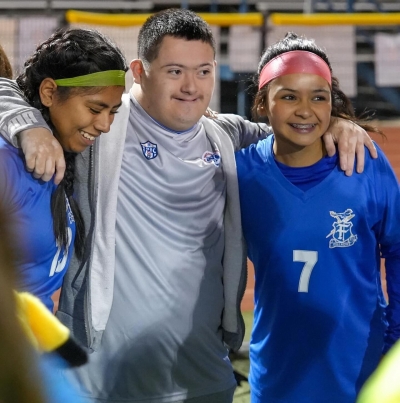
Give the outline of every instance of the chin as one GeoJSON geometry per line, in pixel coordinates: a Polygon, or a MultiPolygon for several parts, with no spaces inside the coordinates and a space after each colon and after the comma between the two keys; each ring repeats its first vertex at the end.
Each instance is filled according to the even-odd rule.
{"type": "Polygon", "coordinates": [[[186,127],[185,128],[180,130],[187,130],[191,128],[197,123],[198,123],[202,115],[199,116],[196,116],[196,117],[192,119],[188,119],[188,117],[186,116],[182,118],[180,122],[182,127],[186,127]]]}
{"type": "Polygon", "coordinates": [[[65,152],[72,153],[80,153],[84,151],[87,147],[86,146],[84,147],[79,147],[75,146],[77,147],[69,147],[63,148],[65,152]]]}
{"type": "Polygon", "coordinates": [[[195,123],[191,123],[186,121],[180,120],[178,121],[176,121],[174,125],[168,126],[167,127],[175,131],[182,132],[188,130],[193,127],[195,123]]]}

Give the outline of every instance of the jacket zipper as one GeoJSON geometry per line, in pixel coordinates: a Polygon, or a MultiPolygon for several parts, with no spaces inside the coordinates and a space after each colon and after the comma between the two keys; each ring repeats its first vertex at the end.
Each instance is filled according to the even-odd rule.
{"type": "MultiPolygon", "coordinates": [[[[90,146],[89,155],[89,159],[88,194],[91,216],[91,223],[93,223],[95,219],[96,205],[95,188],[94,184],[96,179],[95,170],[95,149],[97,142],[94,145],[90,146]]],[[[91,321],[91,316],[89,304],[90,296],[90,278],[91,258],[91,254],[90,252],[87,263],[86,284],[86,290],[84,298],[84,323],[88,346],[91,350],[92,348],[91,321]]],[[[93,246],[94,238],[93,228],[90,229],[92,230],[91,237],[92,235],[91,244],[91,251],[93,246]]]]}

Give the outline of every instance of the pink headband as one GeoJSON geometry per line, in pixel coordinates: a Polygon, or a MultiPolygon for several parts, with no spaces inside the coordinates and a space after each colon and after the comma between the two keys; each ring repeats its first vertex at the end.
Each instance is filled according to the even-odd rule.
{"type": "Polygon", "coordinates": [[[278,55],[267,63],[262,70],[259,77],[259,90],[261,88],[272,80],[278,77],[291,74],[302,73],[315,74],[320,76],[326,80],[331,87],[332,79],[329,67],[324,60],[312,52],[296,50],[297,51],[291,51],[278,55]]]}

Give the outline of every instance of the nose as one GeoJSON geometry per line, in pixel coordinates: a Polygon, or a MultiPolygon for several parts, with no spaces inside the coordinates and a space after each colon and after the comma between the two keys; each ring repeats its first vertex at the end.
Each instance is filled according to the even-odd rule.
{"type": "Polygon", "coordinates": [[[312,116],[313,114],[312,108],[308,100],[302,100],[298,105],[298,106],[295,113],[296,113],[296,115],[305,119],[306,119],[312,116]]]}
{"type": "Polygon", "coordinates": [[[183,80],[181,89],[183,93],[190,94],[194,94],[197,90],[195,74],[191,73],[192,72],[187,72],[187,73],[183,75],[183,80]]]}
{"type": "Polygon", "coordinates": [[[111,125],[114,119],[114,115],[109,115],[111,114],[107,111],[102,111],[101,113],[97,115],[94,124],[95,129],[100,132],[105,133],[109,132],[110,128],[111,125]]]}

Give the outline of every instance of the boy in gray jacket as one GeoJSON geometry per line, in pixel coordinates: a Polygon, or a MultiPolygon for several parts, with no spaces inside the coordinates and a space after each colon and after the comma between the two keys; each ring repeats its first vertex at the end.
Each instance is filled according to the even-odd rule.
{"type": "MultiPolygon", "coordinates": [[[[236,384],[228,357],[228,348],[238,349],[243,341],[244,327],[239,307],[246,283],[246,255],[242,240],[234,151],[267,136],[266,129],[234,115],[223,115],[214,120],[203,117],[212,95],[215,76],[215,45],[209,26],[194,13],[186,10],[166,10],[149,18],[139,33],[139,59],[132,61],[131,69],[135,82],[129,94],[124,95],[122,105],[108,134],[97,140],[90,151],[77,157],[77,197],[84,215],[87,233],[87,251],[81,263],[74,259],[65,277],[57,315],[91,351],[89,364],[74,373],[82,385],[82,393],[102,402],[158,402],[231,403],[236,384]]],[[[0,123],[3,134],[10,137],[24,129],[47,126],[40,114],[15,98],[17,89],[8,92],[15,107],[8,115],[1,113],[0,123]]],[[[41,133],[41,139],[36,141],[28,131],[21,138],[24,151],[35,141],[36,153],[49,139],[47,133],[41,133]]],[[[38,162],[37,175],[46,174],[52,161],[38,162]]],[[[3,98],[0,112],[10,108],[9,99],[3,98]]]]}

